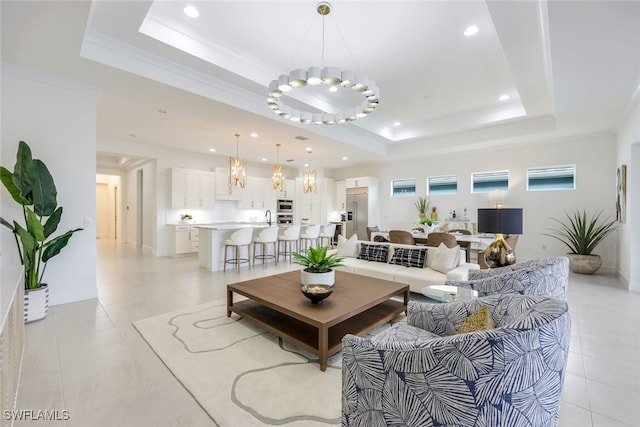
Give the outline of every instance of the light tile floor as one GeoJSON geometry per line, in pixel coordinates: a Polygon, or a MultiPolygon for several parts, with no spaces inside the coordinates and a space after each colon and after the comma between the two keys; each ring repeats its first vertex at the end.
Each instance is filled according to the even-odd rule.
{"type": "MultiPolygon", "coordinates": [[[[46,319],[26,326],[26,346],[17,409],[45,410],[68,410],[70,417],[67,421],[20,421],[14,425],[102,427],[107,426],[216,426],[150,349],[132,326],[133,321],[225,297],[225,284],[300,267],[283,262],[277,267],[272,263],[249,270],[244,265],[239,275],[233,271],[211,273],[199,268],[197,257],[156,258],[136,248],[99,239],[97,276],[99,299],[51,307],[46,319]]],[[[571,275],[568,299],[572,316],[572,341],[558,425],[562,427],[607,427],[640,426],[640,294],[627,292],[614,277],[599,274],[593,276],[571,275]]]]}

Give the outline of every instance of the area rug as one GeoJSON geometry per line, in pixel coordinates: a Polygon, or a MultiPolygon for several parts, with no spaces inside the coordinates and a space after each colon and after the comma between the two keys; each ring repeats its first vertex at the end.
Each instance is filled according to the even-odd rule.
{"type": "Polygon", "coordinates": [[[330,358],[325,372],[320,371],[317,357],[288,343],[233,314],[231,318],[226,318],[226,301],[218,301],[134,322],[135,327],[162,361],[217,424],[221,426],[247,427],[269,425],[308,426],[340,425],[341,407],[341,353],[330,358]]]}

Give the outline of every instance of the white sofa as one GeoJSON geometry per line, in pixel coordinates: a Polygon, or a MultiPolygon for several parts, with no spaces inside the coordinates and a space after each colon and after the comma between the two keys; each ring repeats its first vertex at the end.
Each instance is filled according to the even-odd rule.
{"type": "Polygon", "coordinates": [[[432,285],[442,285],[447,281],[461,281],[468,280],[468,271],[474,269],[479,269],[479,264],[466,263],[466,252],[458,247],[458,255],[457,266],[445,273],[431,269],[438,248],[434,247],[420,246],[382,242],[357,241],[357,251],[346,256],[345,251],[340,248],[330,251],[342,257],[344,266],[336,269],[353,273],[392,281],[409,285],[411,292],[420,293],[425,286],[432,285]],[[426,259],[423,268],[404,266],[390,263],[396,248],[405,248],[409,249],[426,248],[426,259]],[[373,245],[388,245],[389,251],[386,262],[381,262],[358,259],[362,244],[373,245]]]}

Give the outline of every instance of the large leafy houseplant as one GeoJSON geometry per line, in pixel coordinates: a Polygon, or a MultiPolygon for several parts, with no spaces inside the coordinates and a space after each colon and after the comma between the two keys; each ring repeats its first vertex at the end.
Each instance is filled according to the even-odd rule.
{"type": "Polygon", "coordinates": [[[48,261],[60,253],[63,248],[67,245],[72,234],[83,229],[70,230],[56,237],[52,237],[60,222],[63,211],[62,207],[57,206],[57,192],[54,181],[46,165],[40,159],[33,159],[30,147],[24,141],[20,141],[14,171],[10,171],[4,167],[0,167],[0,177],[3,184],[12,197],[22,208],[24,225],[15,220],[10,221],[0,217],[0,222],[13,232],[21,262],[24,268],[25,282],[25,289],[29,290],[38,288],[43,284],[42,280],[48,261]]]}
{"type": "Polygon", "coordinates": [[[601,243],[603,239],[616,229],[616,220],[600,220],[602,211],[592,215],[587,220],[587,214],[584,209],[582,212],[577,211],[572,214],[565,213],[568,222],[566,222],[553,218],[561,227],[552,229],[553,233],[546,233],[544,234],[556,239],[568,246],[572,254],[587,255],[591,255],[592,251],[601,243]]]}
{"type": "Polygon", "coordinates": [[[594,273],[601,267],[602,263],[600,256],[591,252],[616,228],[616,220],[600,219],[602,211],[592,215],[588,218],[585,210],[581,211],[576,211],[571,215],[565,212],[567,218],[566,222],[551,218],[561,226],[559,228],[551,229],[554,233],[546,233],[544,234],[556,239],[565,244],[572,251],[566,255],[570,262],[570,268],[574,273],[590,274],[594,273]]]}
{"type": "Polygon", "coordinates": [[[327,255],[327,247],[310,247],[305,254],[295,253],[293,255],[297,263],[305,267],[305,271],[312,273],[325,273],[331,271],[334,267],[343,266],[342,261],[344,260],[335,254],[327,255]]]}

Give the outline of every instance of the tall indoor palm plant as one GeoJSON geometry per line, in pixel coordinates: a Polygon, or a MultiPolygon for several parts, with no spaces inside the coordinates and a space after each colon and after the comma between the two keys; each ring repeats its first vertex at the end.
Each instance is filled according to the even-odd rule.
{"type": "Polygon", "coordinates": [[[22,208],[24,226],[16,220],[10,221],[0,217],[0,222],[13,232],[21,262],[24,268],[25,290],[37,289],[43,285],[42,279],[46,268],[47,262],[58,254],[68,243],[73,233],[82,230],[81,228],[71,230],[52,238],[53,233],[57,230],[63,211],[62,207],[57,206],[57,192],[54,181],[47,167],[41,160],[33,159],[30,147],[24,141],[20,141],[14,171],[10,171],[4,167],[0,167],[0,177],[3,184],[12,197],[22,208]]]}

